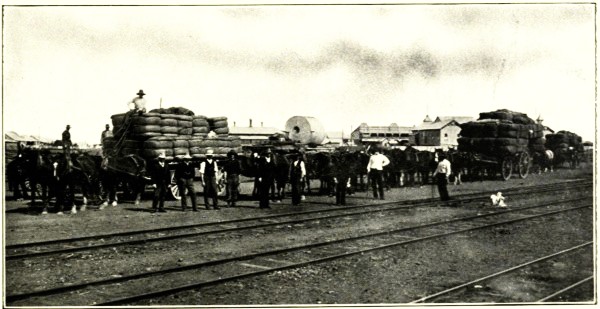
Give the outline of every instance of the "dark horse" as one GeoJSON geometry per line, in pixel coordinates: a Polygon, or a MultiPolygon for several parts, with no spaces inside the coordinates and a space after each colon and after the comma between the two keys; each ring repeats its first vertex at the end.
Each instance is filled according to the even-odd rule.
{"type": "Polygon", "coordinates": [[[333,162],[330,153],[318,152],[314,153],[307,153],[307,160],[305,163],[307,171],[307,177],[306,175],[307,183],[307,192],[311,194],[310,182],[309,184],[310,179],[318,179],[320,182],[319,194],[328,194],[329,196],[333,196],[335,191],[334,192],[333,167],[333,162]]]}
{"type": "Polygon", "coordinates": [[[44,208],[42,213],[47,213],[50,200],[54,196],[56,199],[56,209],[58,213],[62,213],[64,206],[70,206],[72,215],[78,212],[75,203],[74,198],[76,190],[80,190],[83,196],[83,203],[80,209],[82,211],[86,210],[88,199],[93,196],[92,188],[94,183],[97,179],[93,162],[87,155],[73,154],[66,156],[62,153],[51,154],[50,149],[27,149],[23,154],[23,165],[26,177],[29,181],[31,190],[31,202],[30,207],[35,208],[35,202],[37,191],[41,191],[41,196],[44,208]]]}
{"type": "Polygon", "coordinates": [[[99,171],[105,201],[100,209],[112,202],[113,207],[117,205],[116,191],[120,185],[134,200],[134,205],[139,205],[143,193],[146,185],[150,180],[146,173],[146,161],[141,157],[137,155],[128,155],[124,156],[106,156],[102,158],[99,171]]]}
{"type": "MultiPolygon", "coordinates": [[[[288,156],[282,153],[273,153],[271,157],[276,166],[274,182],[270,189],[271,195],[271,199],[281,201],[284,197],[285,186],[288,181],[290,163],[289,162],[288,156]]],[[[248,177],[253,177],[257,180],[258,170],[258,161],[262,158],[249,151],[247,154],[238,156],[241,166],[241,175],[248,177]]],[[[255,179],[253,194],[253,196],[257,196],[257,182],[255,179]]]]}

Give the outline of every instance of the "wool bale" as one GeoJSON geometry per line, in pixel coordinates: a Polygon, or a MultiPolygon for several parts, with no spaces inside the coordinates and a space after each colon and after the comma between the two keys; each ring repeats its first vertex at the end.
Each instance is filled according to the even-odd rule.
{"type": "Polygon", "coordinates": [[[173,148],[173,155],[175,156],[189,154],[190,152],[188,147],[179,147],[177,148],[173,148]]]}
{"type": "Polygon", "coordinates": [[[172,148],[188,148],[189,146],[189,141],[187,140],[175,140],[174,139],[172,148]]]}
{"type": "Polygon", "coordinates": [[[228,127],[228,122],[226,120],[223,120],[219,121],[209,122],[209,127],[212,129],[224,128],[228,127]]]}
{"type": "Polygon", "coordinates": [[[223,135],[225,135],[229,134],[229,128],[227,127],[222,127],[220,128],[214,128],[213,131],[218,134],[223,135]]]}
{"type": "Polygon", "coordinates": [[[133,116],[132,119],[132,123],[135,125],[161,125],[161,118],[159,117],[155,117],[137,116],[133,116]]]}
{"type": "Polygon", "coordinates": [[[220,121],[227,121],[227,117],[221,116],[217,117],[209,117],[208,119],[209,123],[214,123],[220,121]]]}
{"type": "Polygon", "coordinates": [[[181,120],[177,120],[177,126],[181,128],[192,128],[193,126],[193,121],[181,120]]]}
{"type": "Polygon", "coordinates": [[[207,137],[207,133],[193,133],[192,136],[194,138],[205,138],[207,137]]]}
{"type": "Polygon", "coordinates": [[[194,139],[196,138],[189,140],[188,143],[189,147],[198,147],[200,148],[207,147],[207,144],[205,140],[203,139],[194,139]]]}
{"type": "Polygon", "coordinates": [[[164,127],[166,126],[171,127],[177,127],[178,125],[178,121],[177,119],[167,118],[162,118],[161,121],[160,125],[164,127]]]}
{"type": "Polygon", "coordinates": [[[192,134],[200,133],[201,134],[206,134],[210,131],[208,127],[193,127],[192,130],[193,133],[192,134]]]}
{"type": "Polygon", "coordinates": [[[166,148],[162,149],[145,149],[142,151],[142,155],[147,158],[157,158],[161,153],[165,155],[167,157],[173,157],[173,149],[171,148],[166,148]]]}
{"type": "Polygon", "coordinates": [[[161,126],[155,125],[135,125],[134,127],[133,125],[132,132],[135,134],[146,133],[150,132],[155,133],[161,133],[161,126]]]}
{"type": "Polygon", "coordinates": [[[199,118],[201,119],[193,119],[192,123],[192,127],[209,127],[209,124],[207,120],[205,119],[199,118]]]}
{"type": "Polygon", "coordinates": [[[122,114],[116,114],[111,116],[111,119],[113,127],[117,126],[121,126],[124,122],[124,121],[126,114],[124,113],[120,113],[122,114]]]}
{"type": "Polygon", "coordinates": [[[325,139],[326,135],[325,131],[320,121],[314,117],[298,116],[293,116],[286,121],[285,127],[285,131],[289,132],[289,137],[292,141],[299,142],[305,144],[322,144],[325,139]]]}
{"type": "Polygon", "coordinates": [[[178,134],[179,128],[175,126],[162,126],[160,132],[164,134],[175,134],[176,137],[178,134]]]}
{"type": "Polygon", "coordinates": [[[143,147],[145,149],[162,149],[173,148],[174,142],[170,140],[161,140],[149,139],[144,142],[143,147]]]}
{"type": "Polygon", "coordinates": [[[195,154],[205,154],[206,152],[206,148],[200,147],[190,147],[189,150],[190,150],[190,154],[194,155],[195,154]]]}
{"type": "Polygon", "coordinates": [[[193,128],[179,128],[178,133],[180,135],[185,135],[189,136],[193,134],[193,128]]]}

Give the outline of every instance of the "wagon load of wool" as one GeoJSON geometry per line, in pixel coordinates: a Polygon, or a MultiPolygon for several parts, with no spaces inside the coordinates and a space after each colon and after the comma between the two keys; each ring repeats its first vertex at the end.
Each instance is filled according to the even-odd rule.
{"type": "Polygon", "coordinates": [[[545,146],[554,152],[567,151],[571,147],[577,151],[583,151],[582,137],[572,132],[563,130],[558,132],[554,134],[550,134],[546,135],[546,142],[545,146]]]}
{"type": "Polygon", "coordinates": [[[493,156],[509,155],[521,152],[530,151],[544,152],[544,145],[543,126],[539,124],[525,114],[502,109],[494,112],[490,112],[480,113],[480,118],[476,121],[468,122],[460,125],[461,129],[458,145],[459,150],[477,152],[493,156]]]}
{"type": "Polygon", "coordinates": [[[147,159],[153,159],[163,153],[167,160],[183,157],[188,154],[195,158],[204,158],[208,148],[211,148],[216,156],[224,156],[231,150],[241,153],[241,139],[228,136],[229,131],[226,117],[215,117],[211,118],[201,115],[196,115],[191,111],[182,107],[175,107],[166,109],[154,109],[147,113],[124,113],[111,116],[113,127],[113,137],[103,140],[103,150],[104,154],[127,155],[139,155],[147,159]],[[215,132],[209,137],[210,130],[215,132]]]}

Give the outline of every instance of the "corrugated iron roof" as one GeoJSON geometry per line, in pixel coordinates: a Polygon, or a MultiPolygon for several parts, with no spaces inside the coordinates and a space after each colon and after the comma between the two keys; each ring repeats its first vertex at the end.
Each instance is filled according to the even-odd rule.
{"type": "Polygon", "coordinates": [[[398,134],[406,133],[410,134],[411,133],[413,128],[411,127],[389,126],[362,126],[357,128],[357,129],[360,133],[364,133],[368,134],[373,133],[400,133],[398,134]]]}
{"type": "Polygon", "coordinates": [[[458,121],[456,122],[460,124],[465,123],[470,121],[474,121],[475,119],[474,117],[466,116],[438,116],[435,120],[434,122],[442,122],[452,120],[458,121]]]}
{"type": "Polygon", "coordinates": [[[232,135],[265,135],[269,136],[278,133],[282,133],[284,132],[280,130],[272,127],[229,127],[229,134],[232,135]]]}
{"type": "Polygon", "coordinates": [[[23,142],[30,141],[27,137],[19,135],[19,134],[13,131],[8,131],[10,132],[5,132],[5,140],[8,141],[18,142],[21,141],[23,142]]]}
{"type": "Polygon", "coordinates": [[[424,123],[417,127],[413,129],[413,131],[434,130],[439,130],[443,128],[452,123],[453,123],[458,126],[458,122],[455,120],[451,119],[451,120],[429,123],[424,123]]]}

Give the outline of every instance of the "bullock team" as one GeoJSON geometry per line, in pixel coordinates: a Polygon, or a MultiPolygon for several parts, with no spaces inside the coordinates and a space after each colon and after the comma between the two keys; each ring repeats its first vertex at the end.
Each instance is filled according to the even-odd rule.
{"type": "MultiPolygon", "coordinates": [[[[477,179],[497,173],[473,165],[467,154],[452,149],[448,151],[420,151],[408,145],[403,149],[340,147],[331,152],[313,152],[309,151],[280,152],[269,149],[258,152],[251,152],[241,155],[231,152],[225,160],[218,160],[212,157],[211,151],[207,151],[207,158],[199,162],[187,156],[168,165],[160,155],[155,162],[148,162],[134,155],[123,157],[101,157],[75,152],[66,153],[62,152],[54,153],[50,150],[20,147],[17,156],[6,166],[9,185],[16,199],[29,198],[31,207],[35,207],[36,195],[41,194],[43,213],[47,213],[51,199],[55,198],[55,208],[58,214],[62,214],[65,207],[71,207],[71,213],[77,213],[74,196],[76,192],[82,194],[83,200],[79,210],[86,210],[88,200],[98,201],[100,210],[110,204],[117,206],[117,191],[123,191],[122,199],[132,199],[137,206],[147,185],[154,188],[153,211],[164,212],[164,203],[169,185],[177,185],[182,199],[182,211],[187,209],[187,195],[191,196],[192,210],[197,211],[196,193],[193,185],[196,180],[195,170],[200,169],[200,181],[204,189],[204,204],[207,209],[219,209],[217,194],[221,186],[225,186],[227,206],[236,206],[240,175],[253,178],[255,187],[252,196],[259,200],[260,208],[270,208],[269,201],[280,202],[285,198],[286,186],[290,185],[292,206],[300,204],[305,195],[315,189],[310,187],[311,180],[319,180],[318,193],[336,197],[336,205],[346,205],[345,194],[354,194],[356,190],[366,190],[370,184],[373,190],[373,198],[384,199],[384,191],[394,187],[418,185],[440,183],[439,176],[434,179],[437,173],[444,173],[445,167],[439,167],[444,156],[452,166],[451,175],[444,175],[456,184],[460,184],[464,175],[477,179]],[[174,178],[170,170],[175,170],[174,178]]],[[[552,166],[549,155],[542,155],[534,161],[541,170],[552,166]]],[[[442,199],[448,197],[440,191],[442,199]]]]}

